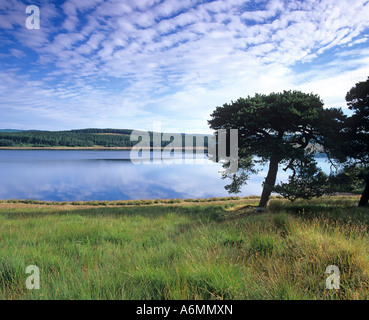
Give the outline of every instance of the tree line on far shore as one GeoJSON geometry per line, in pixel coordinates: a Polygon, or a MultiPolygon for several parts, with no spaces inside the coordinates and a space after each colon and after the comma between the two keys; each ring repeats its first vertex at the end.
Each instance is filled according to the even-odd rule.
{"type": "Polygon", "coordinates": [[[11,132],[0,132],[0,147],[55,147],[59,146],[68,147],[92,147],[96,145],[107,147],[131,147],[137,142],[131,142],[130,137],[128,132],[133,130],[122,130],[123,134],[117,131],[111,132],[107,129],[87,129],[85,130],[57,131],[33,131],[11,132]],[[109,135],[104,133],[114,133],[109,135]]]}
{"type": "MultiPolygon", "coordinates": [[[[86,129],[80,129],[65,131],[38,131],[34,130],[26,131],[13,131],[8,130],[0,133],[0,147],[12,147],[16,148],[29,147],[93,147],[97,146],[104,147],[134,147],[140,140],[140,131],[134,131],[130,129],[111,129],[90,128],[86,129]]],[[[174,135],[180,135],[182,139],[182,146],[186,146],[186,139],[191,139],[195,148],[197,139],[194,137],[199,137],[204,136],[204,147],[208,147],[208,137],[204,135],[195,135],[179,133],[174,135]]],[[[161,147],[165,147],[174,140],[172,137],[171,141],[167,140],[161,139],[159,143],[161,147]]],[[[144,134],[149,134],[150,138],[150,147],[154,146],[153,132],[141,132],[144,134]]],[[[162,137],[164,133],[160,133],[162,137]]]]}

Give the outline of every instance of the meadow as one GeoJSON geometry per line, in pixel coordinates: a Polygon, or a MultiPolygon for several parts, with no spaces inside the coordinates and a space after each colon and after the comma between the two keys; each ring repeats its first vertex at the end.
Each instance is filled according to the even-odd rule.
{"type": "Polygon", "coordinates": [[[230,299],[369,299],[369,247],[368,243],[369,209],[356,207],[358,196],[336,196],[304,201],[290,202],[280,198],[273,198],[266,213],[256,213],[254,209],[259,198],[215,199],[200,202],[184,201],[124,204],[114,203],[89,203],[59,204],[3,202],[0,207],[0,299],[168,299],[230,299]],[[326,289],[326,268],[330,265],[336,265],[340,271],[340,290],[330,290],[326,289]],[[40,270],[40,289],[27,290],[25,282],[30,275],[25,272],[28,265],[37,265],[40,270]]]}

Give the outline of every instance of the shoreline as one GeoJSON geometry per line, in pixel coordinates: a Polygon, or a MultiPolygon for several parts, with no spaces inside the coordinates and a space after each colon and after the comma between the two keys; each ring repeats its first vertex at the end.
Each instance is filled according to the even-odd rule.
{"type": "MultiPolygon", "coordinates": [[[[0,200],[0,209],[33,208],[53,208],[51,207],[70,209],[100,208],[104,207],[113,208],[141,207],[146,206],[172,206],[195,205],[215,205],[231,203],[241,205],[252,205],[256,207],[261,197],[254,195],[244,196],[245,197],[233,196],[204,198],[186,199],[162,199],[118,200],[97,200],[75,201],[47,201],[27,199],[16,199],[0,200]]],[[[335,198],[333,199],[343,199],[348,198],[358,201],[361,195],[353,194],[337,194],[330,196],[323,196],[319,199],[335,198]]],[[[270,196],[270,200],[278,200],[285,201],[286,199],[281,196],[270,196]]]]}
{"type": "Polygon", "coordinates": [[[260,200],[258,196],[231,197],[219,197],[199,199],[158,199],[154,200],[152,199],[130,200],[102,201],[98,200],[82,201],[46,201],[34,200],[18,199],[0,200],[0,210],[5,209],[13,209],[32,208],[39,209],[44,208],[73,209],[102,208],[123,208],[136,207],[159,206],[180,206],[203,205],[215,205],[231,203],[237,205],[243,205],[253,203],[260,200]]]}

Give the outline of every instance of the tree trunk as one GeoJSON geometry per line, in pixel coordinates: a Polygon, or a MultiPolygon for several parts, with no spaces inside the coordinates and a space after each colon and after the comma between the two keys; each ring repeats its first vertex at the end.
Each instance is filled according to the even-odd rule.
{"type": "Polygon", "coordinates": [[[265,180],[263,189],[259,205],[258,207],[260,207],[264,208],[267,206],[272,190],[272,189],[275,185],[278,170],[278,166],[280,159],[279,157],[272,155],[270,159],[269,168],[267,176],[265,180]]]}
{"type": "Polygon", "coordinates": [[[363,192],[360,200],[358,205],[359,207],[363,207],[367,205],[368,204],[369,196],[369,181],[367,181],[366,185],[363,192]]]}

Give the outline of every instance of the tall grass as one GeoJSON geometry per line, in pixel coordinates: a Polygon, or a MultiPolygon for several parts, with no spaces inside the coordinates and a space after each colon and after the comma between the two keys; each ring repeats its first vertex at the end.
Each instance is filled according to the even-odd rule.
{"type": "Polygon", "coordinates": [[[60,210],[56,207],[0,210],[0,299],[365,299],[369,299],[368,208],[356,208],[340,198],[308,201],[292,203],[278,199],[271,201],[269,213],[228,219],[235,212],[228,209],[231,205],[202,204],[183,206],[98,207],[90,209],[60,210]],[[340,290],[326,290],[325,282],[328,276],[325,272],[328,265],[337,265],[341,273],[340,290]],[[28,276],[25,272],[27,265],[37,265],[41,273],[39,290],[28,290],[24,284],[28,276]]]}

